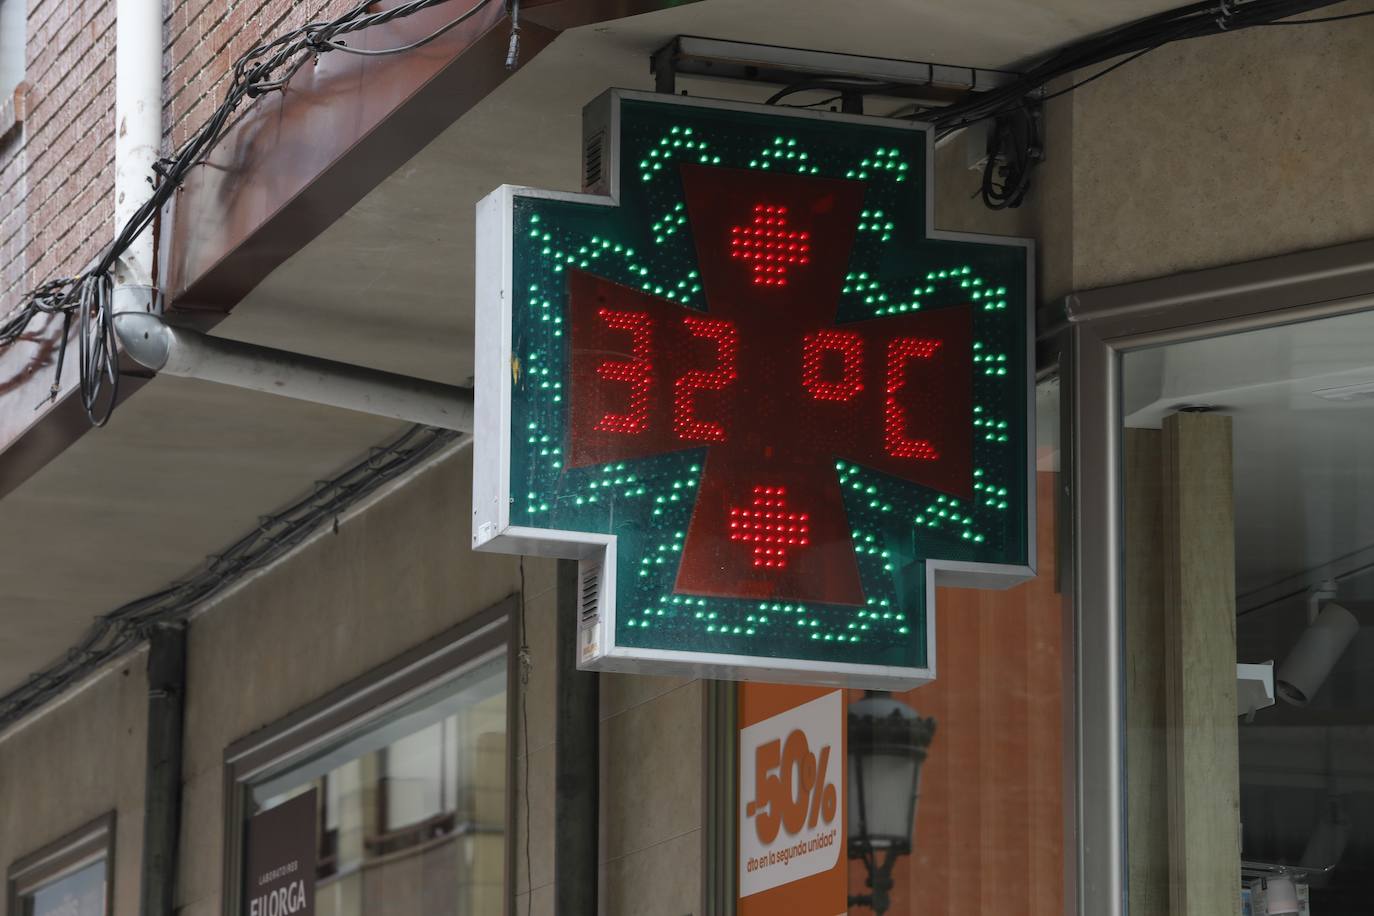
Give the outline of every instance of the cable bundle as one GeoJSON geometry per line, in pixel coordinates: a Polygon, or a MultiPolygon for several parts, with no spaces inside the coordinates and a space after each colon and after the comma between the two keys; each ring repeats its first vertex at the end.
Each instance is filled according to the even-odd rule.
{"type": "MultiPolygon", "coordinates": [[[[965,98],[943,107],[920,107],[909,117],[934,125],[939,139],[977,122],[993,119],[980,194],[992,210],[1020,206],[1030,188],[1031,175],[1041,156],[1038,113],[1032,107],[1082,87],[1166,44],[1259,26],[1304,25],[1373,16],[1374,11],[1309,19],[1288,20],[1295,16],[1339,3],[1346,0],[1207,0],[1144,18],[1068,46],[1049,55],[1000,88],[969,93],[965,98]],[[1048,84],[1065,76],[1115,59],[1107,68],[1050,95],[1040,95],[1048,84]]],[[[819,90],[859,94],[884,94],[902,86],[873,80],[818,78],[785,87],[765,102],[772,105],[795,93],[819,90]]],[[[841,96],[837,96],[799,107],[825,106],[841,96]]]]}
{"type": "MultiPolygon", "coordinates": [[[[147,227],[193,167],[201,163],[222,138],[242,102],[283,87],[304,64],[318,54],[332,51],[371,56],[402,53],[427,44],[474,16],[494,0],[479,0],[472,7],[425,37],[399,47],[375,50],[352,48],[342,37],[419,13],[449,0],[412,0],[391,9],[368,14],[369,2],[362,2],[332,20],[310,23],[248,50],[233,66],[233,81],[223,101],[207,121],[174,155],[156,162],[154,192],[89,268],[77,277],[50,280],[31,291],[25,303],[0,322],[0,348],[16,342],[40,314],[63,314],[64,322],[51,397],[57,398],[72,315],[77,315],[81,331],[80,389],[84,406],[93,425],[104,425],[117,402],[118,372],[110,296],[113,265],[147,227]]],[[[945,107],[920,109],[911,117],[934,124],[940,137],[983,119],[997,119],[990,136],[989,155],[980,192],[990,208],[1017,207],[1024,200],[1039,153],[1038,123],[1027,103],[1052,80],[1116,58],[1122,58],[1102,71],[1038,101],[1068,93],[1165,44],[1257,26],[1298,25],[1370,16],[1370,12],[1284,22],[1288,18],[1345,0],[1211,0],[1148,17],[1069,46],[1048,56],[1005,86],[980,92],[945,107]]],[[[773,105],[795,92],[822,88],[840,92],[878,93],[894,88],[889,84],[860,80],[815,80],[784,89],[767,101],[773,105]]],[[[506,0],[513,27],[507,66],[513,68],[518,50],[518,0],[506,0]]]]}
{"type": "Polygon", "coordinates": [[[1147,17],[1074,44],[1053,53],[1004,86],[989,90],[942,108],[930,109],[917,113],[916,119],[932,123],[944,133],[1018,108],[1055,79],[1125,56],[1114,64],[1088,78],[1040,99],[1044,101],[1068,93],[1166,44],[1259,26],[1311,24],[1368,15],[1364,13],[1286,23],[1278,21],[1345,1],[1336,0],[1210,0],[1147,17]]]}
{"type": "Polygon", "coordinates": [[[103,426],[113,411],[118,395],[118,356],[111,301],[113,265],[145,230],[194,166],[202,163],[223,137],[241,103],[283,87],[302,66],[318,54],[333,51],[372,56],[402,53],[429,43],[476,15],[494,0],[479,0],[462,14],[421,39],[396,48],[369,50],[350,47],[342,37],[411,16],[449,0],[413,0],[382,12],[368,13],[370,2],[362,2],[332,20],[312,22],[249,50],[234,63],[232,81],[224,99],[204,125],[170,157],[157,160],[152,194],[90,266],[78,276],[47,281],[29,294],[26,302],[0,321],[0,347],[8,346],[21,337],[40,315],[61,314],[65,317],[51,397],[58,395],[72,315],[76,315],[80,326],[80,389],[84,408],[93,425],[103,426]]]}
{"type": "Polygon", "coordinates": [[[29,677],[23,684],[0,697],[0,731],[48,701],[99,667],[140,643],[154,627],[182,622],[195,607],[247,573],[262,568],[281,557],[332,520],[336,526],[340,515],[386,482],[395,479],[463,437],[452,431],[416,425],[336,478],[319,484],[310,496],[272,516],[264,517],[256,529],[211,559],[195,575],[99,616],[77,645],[52,664],[29,677]]]}
{"type": "Polygon", "coordinates": [[[914,117],[934,125],[940,138],[978,121],[993,118],[980,192],[985,205],[993,209],[1020,207],[1030,187],[1032,174],[1041,157],[1038,112],[1028,107],[1028,99],[1040,103],[1063,95],[1092,82],[1166,44],[1259,26],[1298,25],[1335,21],[1369,15],[1364,13],[1290,21],[1282,20],[1345,0],[1217,0],[1193,4],[1137,21],[1053,53],[1008,84],[947,106],[918,112],[914,117]],[[1035,96],[1054,80],[1117,58],[1121,59],[1084,79],[1048,95],[1035,96]]]}

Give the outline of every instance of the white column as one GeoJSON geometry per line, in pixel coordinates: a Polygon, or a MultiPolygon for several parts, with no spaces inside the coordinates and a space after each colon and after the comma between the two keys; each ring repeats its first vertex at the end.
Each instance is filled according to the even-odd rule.
{"type": "MultiPolygon", "coordinates": [[[[149,180],[161,146],[162,112],[163,0],[116,0],[115,199],[116,233],[153,192],[149,180]]],[[[115,273],[116,284],[152,285],[156,280],[152,276],[153,254],[153,234],[149,228],[140,236],[120,260],[115,273]]]]}

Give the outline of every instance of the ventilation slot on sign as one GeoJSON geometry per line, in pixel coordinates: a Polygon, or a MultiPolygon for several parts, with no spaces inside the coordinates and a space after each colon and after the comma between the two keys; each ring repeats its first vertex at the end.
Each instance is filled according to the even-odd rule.
{"type": "Polygon", "coordinates": [[[584,147],[584,191],[591,193],[606,193],[605,180],[602,172],[603,162],[604,130],[598,130],[589,137],[584,147]]]}
{"type": "Polygon", "coordinates": [[[601,562],[583,562],[579,571],[580,579],[579,612],[581,625],[586,626],[591,624],[597,619],[599,602],[601,589],[600,582],[602,566],[601,562]]]}

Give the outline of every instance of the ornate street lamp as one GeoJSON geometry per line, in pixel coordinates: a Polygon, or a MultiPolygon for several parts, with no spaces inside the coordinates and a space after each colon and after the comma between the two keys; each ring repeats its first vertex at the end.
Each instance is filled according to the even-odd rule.
{"type": "Polygon", "coordinates": [[[889,696],[871,693],[863,699],[850,705],[848,712],[848,762],[849,766],[848,857],[864,861],[870,894],[849,897],[850,905],[867,906],[880,916],[889,910],[893,867],[898,857],[911,853],[920,772],[936,727],[934,718],[920,718],[911,707],[889,696]]]}

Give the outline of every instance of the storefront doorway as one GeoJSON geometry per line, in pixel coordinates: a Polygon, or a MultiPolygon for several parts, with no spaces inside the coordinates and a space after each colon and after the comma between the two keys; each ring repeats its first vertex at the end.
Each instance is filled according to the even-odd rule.
{"type": "Polygon", "coordinates": [[[1342,914],[1368,911],[1367,881],[1374,864],[1374,789],[1369,776],[1374,738],[1374,648],[1366,640],[1374,620],[1374,306],[1369,245],[1360,244],[1091,293],[1070,300],[1061,352],[1074,423],[1068,470],[1075,502],[1072,547],[1078,641],[1080,912],[1147,914],[1342,914]]]}

